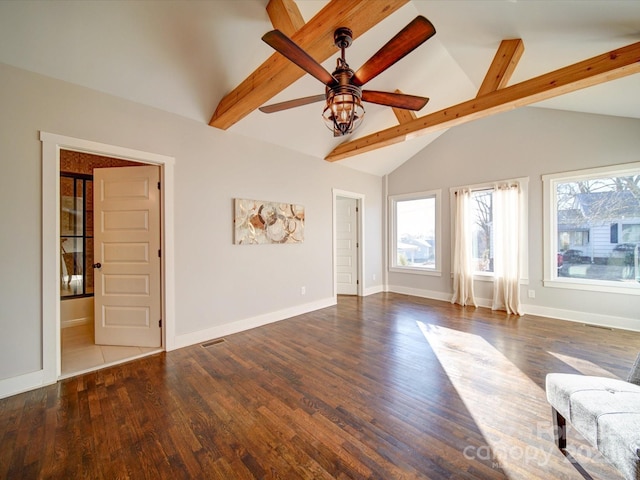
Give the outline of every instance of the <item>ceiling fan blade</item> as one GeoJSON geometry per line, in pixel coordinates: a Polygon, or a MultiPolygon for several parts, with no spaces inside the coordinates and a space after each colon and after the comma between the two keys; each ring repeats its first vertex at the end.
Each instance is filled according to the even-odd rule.
{"type": "Polygon", "coordinates": [[[263,35],[262,40],[291,61],[326,85],[336,84],[337,80],[325,68],[300,47],[296,44],[288,37],[278,30],[273,30],[263,35]]]}
{"type": "Polygon", "coordinates": [[[363,65],[359,69],[352,78],[352,83],[357,86],[362,86],[408,54],[431,37],[436,33],[435,28],[429,20],[422,16],[418,16],[404,28],[377,52],[363,65]]]}
{"type": "Polygon", "coordinates": [[[326,97],[324,93],[319,95],[305,97],[287,101],[261,107],[258,109],[264,113],[272,113],[276,112],[321,101],[325,101],[326,97]]]}
{"type": "Polygon", "coordinates": [[[367,102],[410,110],[417,111],[423,108],[429,100],[430,98],[398,93],[384,92],[378,91],[362,90],[362,100],[367,102]]]}

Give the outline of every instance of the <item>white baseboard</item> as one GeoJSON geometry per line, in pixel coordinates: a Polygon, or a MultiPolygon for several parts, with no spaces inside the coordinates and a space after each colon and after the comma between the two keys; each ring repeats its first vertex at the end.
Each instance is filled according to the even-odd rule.
{"type": "Polygon", "coordinates": [[[0,398],[4,398],[31,390],[51,384],[56,382],[45,382],[44,370],[37,370],[39,371],[32,372],[14,377],[0,380],[0,398]]]}
{"type": "MultiPolygon", "coordinates": [[[[564,309],[560,309],[527,304],[522,304],[522,309],[524,314],[536,315],[554,319],[563,320],[597,326],[602,326],[610,328],[640,332],[640,320],[623,317],[618,317],[607,315],[564,309]]],[[[450,302],[452,293],[448,293],[397,286],[389,285],[387,291],[392,292],[437,300],[450,302]]],[[[476,298],[479,307],[487,308],[491,308],[493,299],[476,298]]]]}
{"type": "Polygon", "coordinates": [[[82,318],[70,319],[62,321],[60,325],[62,329],[76,326],[88,324],[92,322],[93,322],[93,318],[89,317],[80,317],[82,318]]]}
{"type": "Polygon", "coordinates": [[[368,296],[374,294],[381,293],[385,291],[386,291],[384,286],[383,285],[379,285],[374,287],[365,288],[363,292],[363,296],[368,296]]]}
{"type": "MultiPolygon", "coordinates": [[[[449,302],[451,301],[452,293],[448,293],[426,290],[412,288],[400,286],[389,286],[389,291],[391,292],[409,295],[424,298],[449,302]]],[[[476,298],[477,307],[491,308],[492,304],[492,299],[476,298]]]]}
{"type": "Polygon", "coordinates": [[[389,292],[402,294],[424,298],[445,301],[449,302],[451,299],[451,294],[440,292],[428,290],[411,288],[402,286],[390,285],[386,288],[389,292]]]}
{"type": "Polygon", "coordinates": [[[591,325],[631,331],[640,332],[640,319],[635,319],[585,312],[554,308],[532,305],[522,304],[523,309],[526,314],[541,316],[591,325]]]}
{"type": "Polygon", "coordinates": [[[251,329],[313,311],[328,307],[336,304],[336,298],[329,298],[257,316],[214,327],[207,329],[185,334],[175,336],[174,349],[185,347],[251,329]]]}

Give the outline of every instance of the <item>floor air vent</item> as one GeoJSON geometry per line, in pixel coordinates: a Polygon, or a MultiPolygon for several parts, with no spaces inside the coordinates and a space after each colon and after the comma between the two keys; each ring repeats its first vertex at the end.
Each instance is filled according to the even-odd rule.
{"type": "Polygon", "coordinates": [[[206,342],[200,345],[204,348],[208,348],[225,342],[226,340],[223,338],[219,339],[217,339],[206,342]]]}

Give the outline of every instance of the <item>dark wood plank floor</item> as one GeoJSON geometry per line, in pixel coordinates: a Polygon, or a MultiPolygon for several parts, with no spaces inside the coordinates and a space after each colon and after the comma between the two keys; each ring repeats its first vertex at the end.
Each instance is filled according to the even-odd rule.
{"type": "Polygon", "coordinates": [[[223,342],[206,347],[197,345],[68,379],[52,386],[0,400],[0,478],[181,479],[321,479],[325,478],[418,479],[618,479],[618,474],[571,429],[569,433],[569,455],[564,455],[554,447],[550,409],[544,395],[544,375],[553,371],[625,377],[640,347],[640,334],[596,328],[532,316],[518,317],[395,294],[379,294],[364,298],[340,297],[339,305],[224,338],[223,342]]]}

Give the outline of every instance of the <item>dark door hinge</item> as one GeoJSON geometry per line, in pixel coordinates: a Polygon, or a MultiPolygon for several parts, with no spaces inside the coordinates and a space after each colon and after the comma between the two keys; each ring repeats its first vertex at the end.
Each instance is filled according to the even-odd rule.
{"type": "Polygon", "coordinates": [[[158,253],[158,257],[161,257],[161,251],[159,248],[158,253]]]}
{"type": "Polygon", "coordinates": [[[161,188],[161,183],[159,182],[158,181],[157,186],[158,190],[162,189],[161,188]]]}
{"type": "Polygon", "coordinates": [[[162,319],[160,319],[158,323],[159,328],[163,327],[162,326],[162,319]]]}

